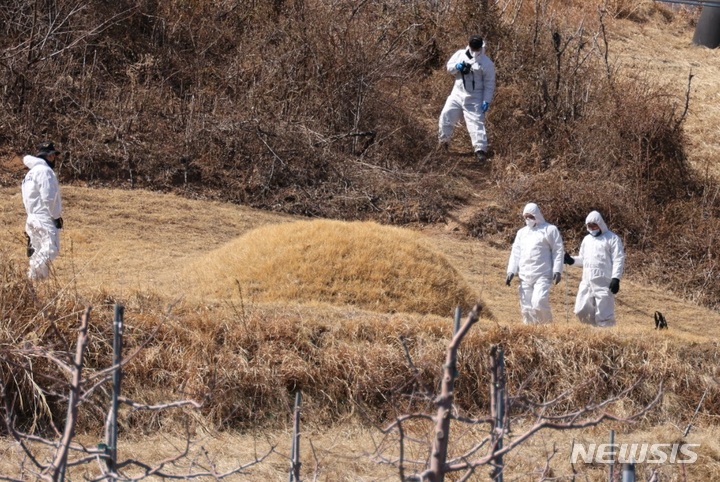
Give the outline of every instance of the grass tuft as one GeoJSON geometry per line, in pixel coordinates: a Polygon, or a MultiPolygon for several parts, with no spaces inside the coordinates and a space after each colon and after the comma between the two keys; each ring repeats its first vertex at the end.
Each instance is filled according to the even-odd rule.
{"type": "Polygon", "coordinates": [[[318,220],[297,222],[259,228],[208,254],[190,266],[188,277],[200,294],[215,298],[239,298],[268,302],[315,302],[355,306],[365,309],[380,311],[451,315],[455,306],[470,307],[477,300],[464,279],[445,257],[427,244],[421,236],[408,230],[384,226],[371,222],[349,222],[318,220]]]}

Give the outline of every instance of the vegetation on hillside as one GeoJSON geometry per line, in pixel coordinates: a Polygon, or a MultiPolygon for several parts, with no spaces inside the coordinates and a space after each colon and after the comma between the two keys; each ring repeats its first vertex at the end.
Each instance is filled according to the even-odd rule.
{"type": "MultiPolygon", "coordinates": [[[[720,231],[720,185],[692,171],[684,153],[684,100],[645,80],[621,76],[613,66],[605,33],[614,16],[644,22],[661,12],[660,21],[672,21],[673,13],[657,5],[641,9],[631,0],[608,2],[605,11],[586,10],[588,2],[433,1],[291,0],[226,2],[126,0],[112,2],[64,0],[31,3],[13,0],[0,11],[0,81],[4,87],[0,99],[0,183],[16,185],[23,172],[4,161],[29,150],[39,138],[51,138],[67,152],[59,169],[63,183],[162,190],[308,216],[398,224],[440,222],[454,208],[469,202],[479,176],[492,179],[493,202],[478,207],[468,226],[469,234],[507,246],[519,223],[520,208],[528,201],[539,202],[547,218],[561,227],[569,250],[577,250],[588,210],[599,209],[628,245],[631,275],[671,281],[677,291],[707,306],[720,307],[716,237],[720,231]],[[499,74],[499,88],[489,116],[493,166],[479,174],[467,161],[435,151],[435,118],[451,86],[442,64],[475,31],[484,34],[499,74]]],[[[451,328],[449,319],[421,313],[444,313],[469,292],[449,262],[403,236],[402,246],[426,257],[424,266],[404,257],[399,263],[417,279],[445,281],[429,292],[401,285],[392,264],[377,270],[387,278],[363,278],[354,272],[319,273],[298,262],[304,288],[316,290],[301,301],[355,302],[356,307],[296,304],[281,292],[201,303],[179,302],[167,309],[167,301],[142,291],[126,298],[126,354],[139,349],[124,369],[123,395],[147,403],[190,397],[204,403],[200,413],[169,414],[124,410],[120,422],[124,434],[148,433],[188,422],[199,430],[285,427],[292,393],[300,388],[304,396],[304,423],[320,427],[358,417],[372,425],[411,411],[430,411],[451,328]],[[343,275],[341,290],[324,291],[333,274],[343,275]],[[385,313],[361,311],[374,305],[388,306],[385,313]]],[[[538,328],[482,319],[461,349],[456,401],[457,411],[475,416],[489,412],[487,348],[502,343],[507,353],[508,393],[540,402],[560,397],[558,409],[582,407],[642,382],[612,408],[623,415],[643,405],[664,385],[664,403],[637,424],[644,429],[662,424],[714,426],[720,403],[716,342],[699,340],[681,328],[685,313],[676,313],[669,331],[593,331],[571,323],[538,328]]],[[[55,278],[33,289],[16,257],[0,255],[0,378],[4,387],[2,412],[20,429],[51,436],[66,413],[67,377],[50,359],[68,360],[80,316],[87,304],[94,306],[86,368],[91,376],[111,365],[111,311],[118,294],[104,291],[78,294],[77,279],[59,287],[55,278]]],[[[287,225],[257,230],[222,249],[252,252],[238,263],[292,263],[266,240],[284,243],[287,225]]],[[[89,434],[102,432],[109,398],[104,386],[83,401],[79,429],[89,434]]],[[[353,236],[317,248],[349,246],[346,253],[385,259],[381,241],[362,247],[353,236]]],[[[144,212],[124,225],[165,229],[161,214],[144,212]]],[[[210,268],[219,254],[228,269],[230,256],[221,249],[198,261],[211,278],[227,274],[210,268]]],[[[221,229],[240,232],[250,228],[236,220],[221,229]]],[[[370,226],[385,243],[393,230],[370,226]]],[[[349,262],[354,269],[376,266],[361,258],[349,262]]],[[[460,128],[452,151],[468,142],[460,128]]],[[[89,245],[96,225],[78,237],[89,245]]],[[[220,290],[234,290],[233,279],[223,279],[220,290]]],[[[101,243],[84,252],[106,254],[101,243]]],[[[488,260],[477,256],[468,262],[480,265],[488,260]]],[[[298,224],[335,226],[332,221],[298,224]]],[[[107,218],[93,221],[107,230],[107,218]]],[[[408,254],[391,245],[392,255],[408,254]]],[[[122,254],[137,248],[129,241],[122,254]]]]}
{"type": "MultiPolygon", "coordinates": [[[[405,412],[431,411],[452,326],[449,318],[405,313],[383,314],[329,306],[323,308],[281,304],[176,304],[169,313],[160,300],[142,294],[126,301],[124,353],[131,356],[123,372],[123,397],[149,405],[173,399],[193,399],[203,403],[202,418],[193,420],[207,428],[284,427],[294,391],[303,390],[305,422],[321,425],[338,422],[356,414],[367,422],[381,423],[405,412]]],[[[508,393],[538,402],[562,396],[556,410],[568,410],[607,399],[643,380],[614,407],[620,416],[640,409],[655,397],[662,382],[665,396],[662,407],[652,411],[640,422],[643,427],[669,421],[681,426],[705,393],[701,416],[703,420],[720,410],[720,391],[716,383],[718,348],[714,342],[690,343],[671,332],[653,332],[640,337],[600,330],[588,331],[586,326],[558,324],[554,327],[501,326],[482,318],[462,345],[458,369],[462,375],[455,387],[455,403],[460,411],[477,415],[489,412],[487,358],[491,344],[502,344],[506,350],[508,393]]],[[[60,359],[70,352],[85,303],[94,305],[85,370],[88,378],[112,365],[112,298],[102,293],[89,300],[46,285],[38,296],[47,301],[39,313],[22,274],[2,264],[5,280],[0,294],[19,301],[1,306],[4,323],[0,328],[0,371],[6,399],[18,428],[48,433],[65,415],[66,374],[47,358],[44,349],[60,359]]],[[[123,411],[122,430],[145,431],[176,428],[185,417],[154,412],[123,411]]],[[[79,423],[83,431],[101,431],[107,413],[108,393],[97,391],[83,402],[79,423]]],[[[522,416],[522,407],[516,406],[513,416],[522,416]]]]}
{"type": "MultiPolygon", "coordinates": [[[[673,12],[659,5],[640,2],[610,2],[598,11],[593,4],[569,5],[565,2],[506,2],[447,0],[437,2],[280,0],[272,2],[205,2],[132,0],[113,2],[61,0],[50,2],[10,2],[0,15],[4,35],[0,39],[0,82],[5,86],[0,101],[0,147],[6,156],[26,152],[41,138],[52,138],[67,152],[60,169],[63,182],[169,190],[291,213],[340,219],[374,219],[385,223],[438,222],[468,198],[467,169],[454,169],[458,162],[435,152],[436,117],[452,82],[444,71],[445,59],[473,33],[483,33],[499,74],[497,95],[489,115],[494,180],[498,188],[497,204],[478,211],[469,228],[477,236],[499,235],[509,241],[521,206],[530,199],[541,204],[547,217],[562,227],[571,250],[578,245],[582,221],[589,210],[598,208],[630,248],[630,269],[658,279],[670,278],[678,292],[713,307],[720,302],[716,264],[719,202],[715,182],[699,178],[689,167],[683,149],[684,101],[643,79],[622,77],[614,69],[606,31],[612,18],[672,20],[673,12]]],[[[16,183],[23,170],[1,172],[2,183],[16,183]]],[[[457,144],[465,142],[459,129],[457,144]]]]}

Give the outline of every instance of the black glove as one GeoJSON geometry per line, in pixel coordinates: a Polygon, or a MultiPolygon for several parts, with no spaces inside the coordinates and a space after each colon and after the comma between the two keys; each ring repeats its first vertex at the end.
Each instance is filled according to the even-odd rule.
{"type": "Polygon", "coordinates": [[[506,286],[510,286],[511,284],[512,278],[513,280],[514,274],[512,273],[508,273],[506,280],[506,286]]]}
{"type": "Polygon", "coordinates": [[[28,234],[26,232],[25,234],[27,241],[27,246],[26,253],[28,258],[30,258],[34,253],[34,248],[32,247],[31,240],[28,234]]]}
{"type": "Polygon", "coordinates": [[[565,252],[564,255],[564,264],[571,265],[573,265],[575,261],[572,256],[565,252]]]}
{"type": "Polygon", "coordinates": [[[60,218],[54,219],[54,223],[56,228],[59,229],[63,229],[63,220],[61,216],[60,218]]]}
{"type": "Polygon", "coordinates": [[[611,283],[610,281],[609,287],[610,291],[614,294],[618,294],[620,287],[620,280],[616,278],[612,278],[611,283]]]}
{"type": "Polygon", "coordinates": [[[561,281],[561,277],[562,277],[560,272],[554,272],[553,275],[554,284],[556,285],[561,281]]]}

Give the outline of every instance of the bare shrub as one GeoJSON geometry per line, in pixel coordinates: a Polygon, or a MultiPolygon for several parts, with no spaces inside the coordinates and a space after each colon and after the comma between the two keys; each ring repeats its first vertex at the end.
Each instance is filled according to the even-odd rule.
{"type": "MultiPolygon", "coordinates": [[[[61,432],[53,426],[55,434],[48,436],[37,435],[37,425],[26,431],[18,426],[14,406],[17,399],[7,387],[6,379],[25,375],[35,379],[36,373],[32,366],[10,366],[0,381],[0,400],[2,404],[4,430],[10,435],[23,455],[12,470],[18,474],[18,479],[4,474],[0,475],[4,480],[24,480],[31,474],[38,480],[52,481],[63,480],[71,467],[83,467],[87,477],[87,466],[97,462],[95,480],[113,480],[122,479],[143,480],[149,477],[166,477],[186,480],[209,477],[222,480],[260,463],[273,452],[272,446],[262,455],[255,454],[254,461],[227,469],[219,469],[212,455],[206,449],[195,442],[189,431],[185,431],[184,447],[173,447],[173,455],[156,463],[134,458],[118,458],[117,421],[119,404],[124,404],[135,410],[157,413],[185,406],[198,408],[202,405],[192,400],[179,400],[152,405],[144,404],[119,394],[122,368],[134,354],[122,358],[117,350],[111,366],[88,376],[85,364],[85,357],[89,342],[90,319],[91,307],[87,307],[80,320],[74,353],[71,346],[61,346],[59,350],[37,345],[8,350],[32,360],[46,361],[66,377],[68,381],[53,380],[52,394],[63,400],[67,408],[61,432]],[[92,449],[76,441],[81,409],[111,378],[114,382],[112,402],[109,407],[105,442],[92,449]]],[[[42,382],[33,381],[34,391],[41,393],[47,390],[48,385],[42,382]]],[[[116,334],[122,335],[121,322],[118,318],[116,334]]],[[[119,338],[116,347],[122,346],[119,338]]]]}
{"type": "MultiPolygon", "coordinates": [[[[452,18],[449,11],[423,4],[411,6],[403,2],[366,3],[282,2],[275,4],[256,2],[246,8],[202,2],[150,2],[140,0],[116,3],[109,11],[93,3],[81,7],[70,2],[58,2],[54,13],[41,6],[16,5],[17,35],[5,38],[6,51],[14,60],[34,55],[34,47],[20,43],[22,37],[46,35],[67,48],[57,53],[46,43],[38,46],[41,59],[53,54],[54,70],[32,71],[32,79],[7,64],[5,84],[13,85],[14,76],[33,86],[33,97],[6,95],[4,109],[10,123],[17,125],[11,114],[27,107],[23,133],[17,132],[8,139],[14,150],[26,149],[38,135],[56,138],[69,151],[62,168],[65,178],[120,185],[182,190],[190,195],[209,196],[300,214],[350,218],[374,218],[396,223],[440,220],[452,202],[439,177],[422,180],[414,171],[437,168],[436,159],[427,159],[436,137],[435,129],[417,121],[414,109],[429,92],[424,83],[433,70],[443,65],[448,54],[440,22],[452,18]],[[65,16],[67,28],[52,30],[54,16],[65,16]],[[64,108],[46,102],[54,91],[64,108]],[[41,128],[37,120],[46,118],[54,123],[52,128],[41,128]],[[31,18],[38,18],[36,31],[31,18]]],[[[462,31],[494,25],[491,7],[475,8],[463,3],[462,31]]]]}
{"type": "Polygon", "coordinates": [[[561,227],[569,250],[576,249],[584,232],[582,224],[588,212],[594,209],[601,211],[612,229],[621,235],[629,249],[630,268],[650,279],[669,279],[677,292],[710,306],[720,304],[720,293],[710,287],[719,276],[712,258],[718,255],[708,242],[714,222],[708,214],[718,210],[715,182],[707,179],[701,180],[686,160],[684,146],[682,101],[646,78],[630,78],[619,75],[609,59],[603,15],[597,22],[581,23],[573,30],[549,11],[535,12],[536,23],[516,27],[517,41],[505,57],[521,60],[499,67],[512,79],[512,85],[500,92],[495,103],[499,108],[492,122],[503,126],[503,134],[494,144],[504,159],[493,168],[508,196],[498,200],[500,206],[479,210],[469,224],[471,234],[492,239],[499,230],[504,242],[511,242],[522,205],[531,200],[540,203],[548,219],[561,227]]]}
{"type": "MultiPolygon", "coordinates": [[[[447,349],[440,391],[434,399],[437,414],[413,413],[400,415],[388,426],[381,430],[384,435],[377,447],[375,454],[377,461],[397,467],[401,480],[445,481],[445,475],[460,471],[463,480],[468,480],[480,467],[489,466],[492,479],[506,472],[503,457],[518,448],[543,429],[562,431],[596,426],[606,421],[613,421],[628,424],[640,419],[649,413],[662,398],[662,383],[658,387],[655,396],[636,412],[623,415],[614,414],[610,408],[642,384],[642,379],[605,399],[594,400],[581,405],[558,410],[556,405],[565,405],[565,399],[572,396],[569,390],[553,398],[544,398],[542,394],[536,402],[522,393],[515,397],[506,390],[505,358],[502,345],[491,345],[488,370],[489,375],[490,413],[484,416],[466,415],[460,412],[455,404],[455,382],[458,375],[457,364],[459,346],[473,324],[477,324],[482,307],[476,304],[463,325],[458,327],[447,349]],[[451,425],[473,427],[487,425],[487,434],[467,434],[451,437],[451,425]],[[387,447],[392,443],[400,447],[389,456],[387,447]],[[432,422],[433,429],[420,428],[432,422]],[[423,432],[432,435],[423,441],[423,432]],[[416,472],[406,479],[405,472],[416,472]],[[452,447],[457,454],[449,455],[452,447]]],[[[550,470],[552,456],[548,456],[541,481],[550,470]]]]}

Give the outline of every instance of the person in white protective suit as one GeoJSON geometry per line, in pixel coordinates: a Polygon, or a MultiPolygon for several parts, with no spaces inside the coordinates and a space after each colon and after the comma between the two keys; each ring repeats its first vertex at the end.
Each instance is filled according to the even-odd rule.
{"type": "Polygon", "coordinates": [[[28,239],[28,248],[29,264],[28,277],[32,280],[42,280],[49,276],[50,263],[58,256],[60,248],[59,231],[63,226],[61,197],[57,178],[53,170],[55,161],[59,153],[55,148],[52,142],[45,142],[39,145],[39,151],[36,156],[28,155],[24,156],[23,161],[25,165],[29,170],[22,183],[22,196],[27,216],[25,228],[28,239]]]}
{"type": "Polygon", "coordinates": [[[581,322],[600,327],[615,326],[614,305],[614,299],[620,288],[620,280],[624,271],[625,255],[623,243],[620,237],[608,229],[604,220],[598,211],[591,211],[585,221],[588,233],[582,241],[578,256],[563,255],[565,264],[581,266],[583,270],[575,305],[574,312],[581,322]]]}
{"type": "Polygon", "coordinates": [[[461,115],[463,115],[477,159],[482,162],[487,159],[488,140],[485,122],[485,116],[493,98],[496,84],[494,62],[485,54],[484,41],[480,36],[474,35],[470,37],[468,46],[452,55],[447,64],[447,71],[455,77],[454,85],[451,93],[447,99],[439,118],[439,144],[442,148],[446,149],[461,115]]]}
{"type": "Polygon", "coordinates": [[[526,225],[517,232],[512,248],[507,268],[506,286],[510,286],[512,279],[516,275],[520,278],[519,293],[522,318],[525,324],[541,324],[553,322],[549,298],[550,287],[552,282],[559,284],[563,267],[564,249],[562,237],[557,227],[546,222],[537,204],[529,202],[523,210],[523,215],[526,225]]]}

